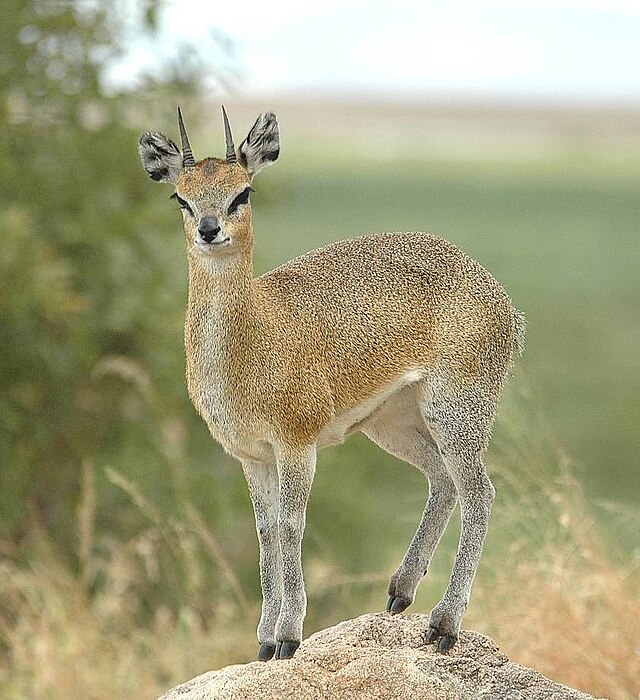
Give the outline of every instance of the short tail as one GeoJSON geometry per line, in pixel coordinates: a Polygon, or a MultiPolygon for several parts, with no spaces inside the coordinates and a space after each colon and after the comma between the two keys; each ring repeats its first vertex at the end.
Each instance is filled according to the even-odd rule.
{"type": "Polygon", "coordinates": [[[518,355],[522,355],[524,349],[526,329],[526,318],[523,312],[522,312],[514,308],[514,342],[515,350],[518,355]]]}

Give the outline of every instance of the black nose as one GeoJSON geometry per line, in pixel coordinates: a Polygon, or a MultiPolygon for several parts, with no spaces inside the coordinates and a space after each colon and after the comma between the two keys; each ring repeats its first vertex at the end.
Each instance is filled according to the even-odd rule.
{"type": "Polygon", "coordinates": [[[201,219],[198,230],[201,238],[208,243],[212,242],[220,230],[219,222],[215,216],[206,216],[201,219]]]}

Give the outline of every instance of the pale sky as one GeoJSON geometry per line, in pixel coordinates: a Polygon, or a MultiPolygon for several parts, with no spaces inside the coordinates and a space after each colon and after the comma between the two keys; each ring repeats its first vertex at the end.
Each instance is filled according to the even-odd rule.
{"type": "Polygon", "coordinates": [[[640,0],[390,0],[248,0],[220,2],[209,0],[167,0],[161,15],[162,41],[153,47],[133,38],[131,55],[111,72],[111,81],[126,82],[138,66],[154,70],[158,51],[173,52],[179,43],[193,44],[212,65],[230,65],[238,68],[237,91],[246,97],[285,94],[303,98],[321,93],[362,94],[422,98],[452,94],[476,96],[608,101],[640,101],[640,0]],[[225,55],[219,36],[228,37],[233,45],[233,58],[225,55]]]}

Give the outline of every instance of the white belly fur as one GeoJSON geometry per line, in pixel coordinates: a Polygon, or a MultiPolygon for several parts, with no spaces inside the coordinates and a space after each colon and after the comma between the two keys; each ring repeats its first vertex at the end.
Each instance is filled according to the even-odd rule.
{"type": "Polygon", "coordinates": [[[361,429],[366,422],[383,403],[397,392],[408,385],[422,380],[425,376],[425,369],[417,369],[406,372],[395,381],[385,387],[379,392],[352,409],[336,417],[329,423],[325,425],[318,436],[317,443],[318,448],[326,447],[341,443],[353,432],[361,429]]]}

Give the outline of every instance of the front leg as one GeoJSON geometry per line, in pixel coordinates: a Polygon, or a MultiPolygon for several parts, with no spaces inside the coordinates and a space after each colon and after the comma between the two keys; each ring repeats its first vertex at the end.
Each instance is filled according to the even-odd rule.
{"type": "Polygon", "coordinates": [[[242,464],[254,510],[260,553],[260,578],[263,598],[261,615],[257,631],[259,645],[258,659],[266,661],[272,658],[276,649],[275,629],[281,607],[282,593],[282,562],[278,534],[278,502],[279,496],[278,473],[275,464],[247,461],[242,464]]]}
{"type": "Polygon", "coordinates": [[[306,611],[306,595],[304,585],[301,555],[302,539],[305,525],[306,507],[315,471],[316,451],[314,445],[300,449],[283,451],[278,456],[279,496],[278,529],[283,570],[283,590],[282,603],[276,627],[276,658],[283,659],[292,657],[301,642],[303,623],[306,611]]]}

